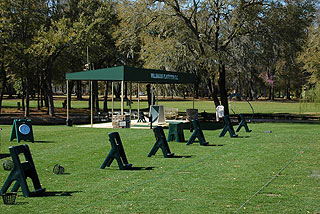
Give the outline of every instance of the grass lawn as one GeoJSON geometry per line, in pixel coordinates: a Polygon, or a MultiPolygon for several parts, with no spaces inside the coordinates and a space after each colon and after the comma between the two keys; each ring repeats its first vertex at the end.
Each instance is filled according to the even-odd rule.
{"type": "MultiPolygon", "coordinates": [[[[318,114],[320,111],[320,105],[311,103],[306,104],[297,102],[265,101],[254,101],[250,102],[253,107],[255,113],[261,113],[268,114],[279,113],[302,114],[318,114]]],[[[184,112],[188,109],[193,108],[193,104],[192,100],[183,100],[159,100],[159,105],[164,105],[164,107],[174,108],[178,108],[179,112],[184,112]]],[[[194,108],[198,109],[198,112],[202,112],[205,111],[211,113],[215,113],[215,109],[213,101],[195,100],[194,104],[194,108]]],[[[236,114],[241,113],[252,113],[250,106],[247,102],[243,101],[232,101],[231,105],[234,110],[236,114]]],[[[18,99],[4,99],[2,102],[2,108],[4,113],[6,108],[17,109],[17,103],[22,101],[18,99]]],[[[72,108],[78,109],[79,108],[88,108],[88,101],[78,101],[74,100],[72,103],[72,108]]],[[[62,108],[62,103],[65,97],[56,97],[55,101],[55,107],[62,108]]],[[[144,109],[148,108],[147,100],[141,100],[140,103],[140,109],[144,109]]],[[[37,106],[37,100],[30,100],[30,107],[35,109],[37,106]]],[[[120,109],[120,101],[114,101],[114,109],[120,109]]],[[[133,110],[138,108],[138,104],[137,100],[134,100],[132,106],[133,110]]],[[[108,107],[111,111],[112,105],[111,101],[108,101],[108,107]]],[[[100,103],[100,109],[104,108],[102,100],[100,103]]],[[[124,108],[127,110],[130,108],[125,104],[124,108]]]]}
{"type": "MultiPolygon", "coordinates": [[[[319,136],[320,125],[316,124],[270,123],[248,124],[253,131],[247,134],[241,129],[239,138],[230,138],[228,134],[222,138],[217,137],[221,130],[204,130],[205,138],[213,146],[201,146],[197,143],[187,146],[183,143],[169,142],[170,150],[182,158],[164,159],[160,150],[155,156],[147,159],[147,155],[155,141],[152,130],[114,129],[98,129],[57,126],[33,126],[34,136],[37,142],[28,144],[30,148],[42,186],[47,189],[46,197],[23,198],[22,191],[18,192],[17,205],[5,205],[0,203],[0,213],[233,213],[239,209],[238,213],[320,213],[320,164],[319,155],[320,151],[319,136]],[[115,161],[103,170],[99,168],[110,149],[110,144],[106,138],[107,132],[119,131],[129,162],[136,167],[144,167],[140,170],[131,170],[125,171],[119,170],[115,161]],[[65,175],[53,175],[52,170],[55,164],[61,164],[65,169],[65,175]],[[269,182],[259,193],[256,192],[269,182]],[[240,210],[239,208],[252,197],[240,210]],[[264,133],[270,129],[273,133],[264,133]],[[281,174],[277,174],[282,169],[281,174]]],[[[12,126],[2,126],[1,137],[0,154],[8,154],[8,146],[18,145],[16,141],[8,142],[12,126]]],[[[0,167],[0,185],[4,183],[9,172],[0,167]]],[[[184,130],[186,140],[192,134],[188,131],[184,130]]],[[[1,164],[8,158],[2,158],[1,164]]]]}

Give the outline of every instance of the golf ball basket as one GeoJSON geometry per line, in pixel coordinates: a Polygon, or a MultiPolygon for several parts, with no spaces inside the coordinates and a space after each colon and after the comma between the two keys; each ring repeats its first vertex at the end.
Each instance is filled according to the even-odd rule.
{"type": "Polygon", "coordinates": [[[53,174],[63,174],[64,172],[64,167],[63,167],[58,164],[56,164],[53,169],[53,174]]]}
{"type": "Polygon", "coordinates": [[[6,193],[2,194],[2,197],[4,204],[9,205],[14,204],[17,196],[17,192],[8,192],[10,193],[6,193]]]}

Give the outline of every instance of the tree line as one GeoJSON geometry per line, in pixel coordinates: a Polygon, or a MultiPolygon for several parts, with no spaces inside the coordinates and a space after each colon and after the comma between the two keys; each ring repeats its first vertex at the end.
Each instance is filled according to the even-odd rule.
{"type": "MultiPolygon", "coordinates": [[[[316,87],[320,77],[319,34],[319,0],[286,0],[282,1],[260,0],[117,0],[2,0],[0,4],[1,19],[0,24],[1,42],[0,61],[0,109],[4,93],[10,94],[13,90],[20,95],[26,117],[30,114],[29,99],[37,99],[39,109],[43,100],[48,109],[48,115],[54,116],[54,107],[52,85],[65,83],[65,73],[82,71],[88,62],[92,69],[123,65],[192,73],[196,75],[197,81],[195,87],[196,97],[208,97],[214,101],[215,106],[224,105],[226,114],[228,114],[228,97],[230,93],[240,93],[252,99],[256,99],[260,96],[266,96],[270,99],[281,96],[291,100],[291,96],[300,97],[304,88],[316,87]]],[[[99,108],[98,95],[99,88],[98,83],[94,81],[93,86],[95,109],[99,108]]],[[[71,82],[71,88],[75,87],[78,91],[77,96],[81,99],[81,81],[71,82]]],[[[176,88],[179,92],[190,93],[189,88],[181,86],[176,88]]],[[[110,85],[106,81],[104,91],[107,96],[110,85]]],[[[107,100],[105,95],[105,111],[107,100]]]]}

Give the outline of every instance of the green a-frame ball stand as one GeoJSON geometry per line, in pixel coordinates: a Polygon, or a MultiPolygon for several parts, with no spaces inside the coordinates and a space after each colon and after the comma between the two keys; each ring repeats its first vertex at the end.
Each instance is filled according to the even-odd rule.
{"type": "Polygon", "coordinates": [[[191,121],[193,122],[192,123],[194,130],[188,141],[186,145],[188,145],[192,144],[195,140],[197,137],[201,146],[206,146],[210,143],[208,142],[206,142],[205,137],[203,133],[202,129],[198,120],[196,119],[191,121]]]}
{"type": "Polygon", "coordinates": [[[15,182],[10,192],[15,192],[21,187],[24,197],[28,197],[37,196],[45,192],[46,189],[41,187],[41,184],[34,164],[28,145],[24,144],[19,146],[9,147],[11,157],[14,164],[14,168],[12,169],[0,191],[0,194],[5,194],[13,182],[15,182]],[[33,184],[34,191],[30,191],[29,186],[28,188],[27,178],[30,178],[33,184]],[[20,159],[19,154],[23,154],[26,162],[22,162],[20,159]]]}
{"type": "Polygon", "coordinates": [[[253,130],[250,130],[247,124],[246,119],[244,115],[240,113],[239,116],[239,120],[238,118],[239,122],[239,125],[237,129],[236,128],[236,132],[239,132],[240,131],[241,127],[244,127],[246,132],[250,132],[253,130]]]}
{"type": "Polygon", "coordinates": [[[109,140],[111,144],[111,149],[103,163],[100,167],[100,169],[105,169],[106,166],[110,167],[110,166],[114,159],[116,159],[117,162],[120,170],[125,170],[130,169],[132,168],[132,164],[129,164],[126,156],[125,152],[120,136],[118,132],[113,132],[108,134],[109,136],[109,140]]]}
{"type": "Polygon", "coordinates": [[[163,127],[159,126],[158,126],[153,129],[153,130],[156,140],[155,144],[154,145],[149,153],[147,157],[151,157],[153,154],[154,156],[160,147],[163,153],[164,158],[170,158],[174,156],[174,153],[171,153],[168,143],[166,139],[166,137],[163,130],[163,127]]]}
{"type": "Polygon", "coordinates": [[[224,115],[224,120],[225,124],[223,129],[219,136],[220,137],[224,137],[227,132],[229,132],[231,138],[236,137],[238,137],[238,135],[236,135],[231,121],[229,115],[224,115]]]}
{"type": "Polygon", "coordinates": [[[13,122],[12,130],[10,138],[10,141],[13,141],[16,137],[17,139],[18,144],[21,140],[34,142],[33,132],[32,128],[32,124],[30,119],[15,119],[13,122]]]}

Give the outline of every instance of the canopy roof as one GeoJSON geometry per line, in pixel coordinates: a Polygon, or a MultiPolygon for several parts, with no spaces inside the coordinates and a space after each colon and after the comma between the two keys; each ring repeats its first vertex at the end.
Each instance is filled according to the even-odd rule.
{"type": "Polygon", "coordinates": [[[108,80],[115,81],[127,81],[149,83],[191,83],[195,83],[197,77],[193,74],[177,72],[173,72],[161,70],[147,69],[130,67],[126,66],[120,66],[118,67],[107,68],[71,73],[66,73],[66,80],[99,80],[104,81],[108,80]]]}

